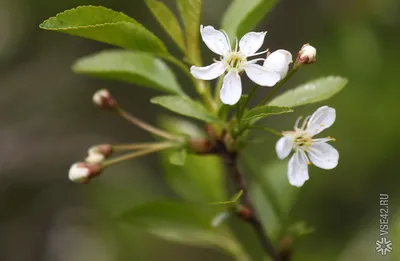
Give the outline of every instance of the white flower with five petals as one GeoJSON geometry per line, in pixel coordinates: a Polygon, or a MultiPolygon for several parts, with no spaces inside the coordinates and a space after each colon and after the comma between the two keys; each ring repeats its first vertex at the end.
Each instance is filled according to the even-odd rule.
{"type": "Polygon", "coordinates": [[[279,139],[276,145],[276,151],[279,158],[282,159],[286,158],[293,149],[295,151],[288,164],[288,178],[291,185],[301,187],[309,178],[308,169],[308,165],[312,163],[316,166],[323,169],[332,169],[337,166],[339,158],[339,154],[337,150],[326,142],[334,140],[332,137],[312,139],[314,136],[330,126],[334,123],[336,116],[336,110],[327,106],[323,106],[316,110],[312,115],[307,117],[304,121],[301,128],[297,127],[301,118],[298,118],[293,131],[283,132],[283,137],[279,139]]]}
{"type": "Polygon", "coordinates": [[[234,50],[230,43],[229,38],[225,32],[217,30],[211,26],[205,26],[201,25],[200,29],[201,37],[210,50],[221,56],[221,60],[216,60],[213,64],[203,67],[191,66],[191,72],[194,77],[201,80],[212,80],[217,78],[227,72],[223,80],[223,84],[220,93],[220,99],[224,104],[235,105],[239,100],[242,93],[242,86],[239,74],[244,71],[252,81],[261,86],[273,86],[279,81],[285,77],[287,73],[289,63],[292,62],[292,55],[287,51],[283,50],[279,50],[271,54],[265,59],[260,58],[248,61],[247,58],[266,53],[267,51],[257,53],[263,44],[266,32],[250,32],[244,35],[239,42],[236,39],[236,45],[234,50]],[[257,61],[264,61],[264,66],[256,64],[257,61]]]}

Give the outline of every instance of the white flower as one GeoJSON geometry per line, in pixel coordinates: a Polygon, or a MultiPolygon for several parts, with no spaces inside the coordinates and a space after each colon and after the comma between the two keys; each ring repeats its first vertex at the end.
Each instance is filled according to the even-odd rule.
{"type": "Polygon", "coordinates": [[[206,67],[201,67],[191,66],[191,73],[195,78],[203,80],[213,80],[227,72],[224,78],[220,94],[221,101],[226,104],[233,105],[239,101],[242,93],[242,86],[239,74],[244,71],[251,80],[257,84],[263,86],[273,86],[282,79],[282,75],[286,75],[288,65],[291,60],[291,54],[289,60],[287,55],[282,58],[281,54],[288,51],[280,50],[273,53],[266,59],[255,59],[250,61],[246,60],[250,57],[265,53],[266,51],[257,53],[263,44],[266,32],[250,32],[244,35],[239,42],[236,39],[236,45],[234,50],[230,43],[229,38],[225,32],[217,30],[211,26],[205,26],[201,25],[200,32],[203,40],[210,50],[221,56],[221,59],[206,67]],[[265,60],[271,60],[262,66],[255,63],[258,61],[263,61],[265,60]]]}
{"type": "Polygon", "coordinates": [[[316,166],[323,169],[332,169],[337,166],[339,158],[339,152],[326,142],[334,140],[332,137],[313,139],[313,136],[321,132],[325,129],[331,126],[334,122],[336,117],[336,110],[327,106],[323,106],[316,110],[312,115],[307,117],[304,121],[301,128],[297,128],[300,118],[297,120],[293,131],[283,132],[283,137],[279,139],[276,145],[276,151],[279,158],[283,159],[287,157],[293,149],[295,152],[289,161],[288,166],[288,176],[290,184],[294,186],[300,187],[309,179],[308,170],[308,165],[312,163],[316,166]]]}

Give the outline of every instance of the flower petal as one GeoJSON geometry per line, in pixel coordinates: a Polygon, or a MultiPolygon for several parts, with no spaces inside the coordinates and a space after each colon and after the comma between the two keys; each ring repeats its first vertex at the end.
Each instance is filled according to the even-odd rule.
{"type": "Polygon", "coordinates": [[[232,50],[229,42],[229,40],[226,35],[222,32],[218,30],[217,30],[212,26],[205,26],[205,28],[202,24],[200,27],[200,31],[202,39],[209,49],[215,53],[221,55],[223,55],[232,50]]]}
{"type": "Polygon", "coordinates": [[[285,50],[281,49],[272,53],[265,59],[264,66],[266,68],[274,71],[280,74],[281,79],[283,79],[287,74],[289,67],[289,65],[292,61],[292,57],[291,53],[285,50]]]}
{"type": "Polygon", "coordinates": [[[257,64],[250,63],[245,64],[244,68],[247,75],[252,81],[261,86],[268,86],[270,87],[275,85],[280,79],[280,75],[277,73],[271,70],[269,70],[257,64]]]}
{"type": "Polygon", "coordinates": [[[193,66],[190,68],[191,74],[196,78],[202,80],[212,80],[220,76],[224,73],[226,69],[225,65],[221,62],[217,62],[205,67],[201,67],[193,66]]]}
{"type": "Polygon", "coordinates": [[[237,103],[240,99],[242,92],[242,86],[240,77],[237,71],[238,70],[232,70],[224,77],[223,84],[223,85],[220,92],[220,97],[221,101],[225,104],[233,105],[237,103]]]}
{"type": "Polygon", "coordinates": [[[288,173],[289,183],[294,186],[299,187],[300,187],[309,179],[308,170],[307,158],[304,152],[300,150],[293,154],[293,155],[289,161],[288,168],[288,173]]]}
{"type": "Polygon", "coordinates": [[[322,106],[315,111],[310,118],[307,124],[306,131],[310,136],[313,136],[321,132],[325,129],[330,127],[334,122],[336,118],[336,113],[335,109],[327,106],[322,106]]]}
{"type": "Polygon", "coordinates": [[[294,139],[293,141],[293,136],[284,136],[277,141],[275,149],[279,159],[283,159],[287,157],[290,153],[293,147],[293,145],[294,139]]]}
{"type": "Polygon", "coordinates": [[[253,55],[255,53],[260,49],[263,44],[265,37],[265,36],[267,32],[249,32],[242,37],[239,43],[240,51],[241,52],[247,56],[253,55]]]}
{"type": "Polygon", "coordinates": [[[339,158],[339,154],[338,152],[334,147],[327,143],[318,143],[316,144],[312,144],[309,148],[308,155],[311,162],[316,166],[323,169],[332,169],[336,167],[338,163],[339,158]]]}

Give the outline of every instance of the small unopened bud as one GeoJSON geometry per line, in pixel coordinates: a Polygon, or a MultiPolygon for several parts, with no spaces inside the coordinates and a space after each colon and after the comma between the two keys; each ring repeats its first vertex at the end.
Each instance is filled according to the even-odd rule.
{"type": "Polygon", "coordinates": [[[188,141],[188,147],[193,151],[199,154],[203,154],[211,152],[213,148],[213,145],[210,140],[198,138],[193,138],[188,141]]]}
{"type": "Polygon", "coordinates": [[[296,64],[308,64],[315,63],[316,61],[316,56],[317,52],[315,48],[312,46],[308,44],[304,44],[298,54],[296,64]]]}
{"type": "Polygon", "coordinates": [[[69,171],[69,179],[74,182],[84,184],[88,183],[91,179],[99,175],[100,174],[102,169],[100,165],[95,163],[78,162],[72,165],[69,171]]]}
{"type": "Polygon", "coordinates": [[[113,151],[112,146],[108,144],[100,144],[102,145],[97,145],[89,148],[88,152],[88,156],[85,160],[86,162],[93,163],[99,163],[103,161],[103,160],[111,155],[113,151]]]}
{"type": "Polygon", "coordinates": [[[103,155],[99,153],[89,153],[87,157],[85,159],[86,162],[91,163],[101,163],[105,159],[104,155],[103,155]]]}
{"type": "Polygon", "coordinates": [[[114,109],[119,106],[118,105],[117,101],[116,101],[107,89],[103,89],[96,91],[93,96],[93,100],[94,104],[98,106],[103,109],[114,109]]]}

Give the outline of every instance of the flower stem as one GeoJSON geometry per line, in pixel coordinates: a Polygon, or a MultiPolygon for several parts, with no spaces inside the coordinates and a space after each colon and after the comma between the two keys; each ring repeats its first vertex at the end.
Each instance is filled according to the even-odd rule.
{"type": "Polygon", "coordinates": [[[113,158],[104,162],[102,165],[103,168],[108,167],[114,164],[130,159],[150,154],[154,152],[160,151],[165,149],[170,148],[177,146],[177,144],[176,143],[166,142],[162,142],[164,143],[159,143],[156,145],[140,151],[137,151],[113,158]]]}
{"type": "Polygon", "coordinates": [[[165,131],[155,127],[147,123],[142,121],[126,111],[120,108],[117,108],[116,110],[118,114],[127,120],[140,128],[141,128],[151,133],[169,140],[180,140],[181,138],[165,131]]]}
{"type": "Polygon", "coordinates": [[[250,126],[249,129],[253,129],[265,131],[281,137],[282,135],[281,133],[277,131],[263,126],[259,126],[253,125],[254,126],[250,126]]]}
{"type": "Polygon", "coordinates": [[[161,143],[157,142],[150,142],[148,143],[142,143],[128,144],[124,144],[112,145],[112,150],[115,152],[131,150],[135,150],[152,148],[159,145],[161,143]]]}
{"type": "Polygon", "coordinates": [[[212,97],[209,84],[206,82],[201,80],[197,80],[193,77],[185,64],[176,58],[170,55],[169,55],[162,57],[166,60],[177,66],[183,73],[185,73],[192,82],[195,87],[197,92],[200,96],[207,107],[211,112],[216,112],[217,110],[217,106],[214,101],[212,97]]]}
{"type": "Polygon", "coordinates": [[[260,102],[258,106],[261,106],[266,104],[276,93],[294,74],[297,70],[299,68],[295,67],[294,67],[284,79],[278,83],[266,97],[260,102]]]}

